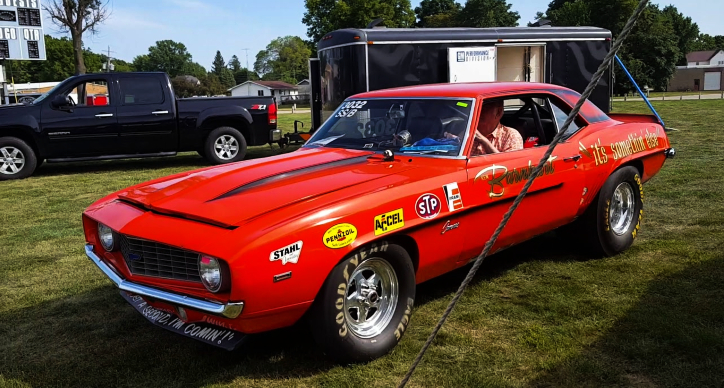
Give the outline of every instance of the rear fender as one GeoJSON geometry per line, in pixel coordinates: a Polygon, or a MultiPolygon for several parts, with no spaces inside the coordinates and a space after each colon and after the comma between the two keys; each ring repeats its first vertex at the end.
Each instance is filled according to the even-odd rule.
{"type": "Polygon", "coordinates": [[[206,109],[200,112],[197,121],[197,129],[206,129],[208,130],[215,129],[208,126],[209,123],[227,119],[230,121],[237,121],[241,119],[248,125],[253,122],[252,116],[246,108],[235,106],[227,106],[223,107],[215,107],[206,109]]]}

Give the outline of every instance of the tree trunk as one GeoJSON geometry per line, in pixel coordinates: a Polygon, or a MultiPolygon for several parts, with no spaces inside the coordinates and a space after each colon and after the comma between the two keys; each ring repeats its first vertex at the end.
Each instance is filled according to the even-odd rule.
{"type": "Polygon", "coordinates": [[[82,43],[82,33],[71,33],[73,42],[75,62],[75,74],[77,75],[86,74],[86,67],[84,63],[82,43]]]}

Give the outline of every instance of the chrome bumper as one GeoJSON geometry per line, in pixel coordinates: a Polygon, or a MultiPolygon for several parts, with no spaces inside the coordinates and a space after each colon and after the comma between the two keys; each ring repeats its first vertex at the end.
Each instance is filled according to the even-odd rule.
{"type": "Polygon", "coordinates": [[[281,131],[280,129],[270,130],[270,143],[273,142],[278,142],[282,137],[281,131]]]}
{"type": "Polygon", "coordinates": [[[85,247],[86,254],[98,267],[119,289],[138,295],[145,296],[158,300],[212,314],[218,315],[232,319],[238,317],[241,313],[244,306],[244,302],[222,304],[205,300],[190,297],[160,290],[131,282],[122,278],[109,266],[100,259],[93,251],[93,245],[87,244],[85,247]]]}

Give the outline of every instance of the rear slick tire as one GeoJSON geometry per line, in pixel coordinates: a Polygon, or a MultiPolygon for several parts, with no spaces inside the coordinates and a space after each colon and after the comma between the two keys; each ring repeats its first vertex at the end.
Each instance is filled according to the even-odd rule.
{"type": "Polygon", "coordinates": [[[416,284],[414,267],[407,251],[401,246],[384,241],[380,241],[357,250],[349,255],[332,270],[313,305],[309,315],[311,329],[315,339],[326,355],[336,362],[343,364],[370,361],[385,355],[394,348],[401,339],[409,324],[415,297],[416,284]]]}
{"type": "Polygon", "coordinates": [[[643,186],[639,172],[635,167],[627,166],[617,170],[609,176],[599,193],[597,197],[586,212],[583,219],[584,228],[590,245],[595,254],[609,257],[620,253],[628,249],[632,245],[640,230],[643,216],[643,203],[644,195],[643,186]]]}

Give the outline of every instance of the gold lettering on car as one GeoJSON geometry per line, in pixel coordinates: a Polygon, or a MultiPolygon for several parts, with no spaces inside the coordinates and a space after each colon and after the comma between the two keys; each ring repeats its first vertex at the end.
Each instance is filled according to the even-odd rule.
{"type": "MultiPolygon", "coordinates": [[[[476,175],[474,181],[480,180],[485,181],[490,185],[489,194],[490,198],[500,197],[504,195],[506,186],[520,183],[529,179],[535,168],[531,160],[526,167],[518,168],[509,171],[507,167],[503,166],[493,165],[482,170],[476,175]]],[[[551,156],[544,165],[540,173],[541,176],[546,175],[551,175],[556,171],[553,162],[558,156],[551,156]]]]}

